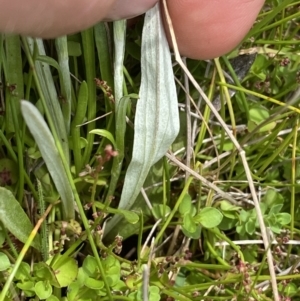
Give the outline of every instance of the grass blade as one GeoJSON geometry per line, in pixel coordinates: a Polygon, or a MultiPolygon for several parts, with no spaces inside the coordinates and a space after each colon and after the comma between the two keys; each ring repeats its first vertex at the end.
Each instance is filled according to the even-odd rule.
{"type": "MultiPolygon", "coordinates": [[[[83,48],[84,59],[86,75],[86,80],[88,88],[88,94],[87,117],[88,122],[92,120],[96,117],[96,87],[94,79],[96,78],[95,63],[94,34],[93,29],[89,29],[81,33],[83,48]]],[[[83,159],[82,161],[84,165],[88,163],[90,159],[93,147],[94,139],[94,134],[88,134],[87,139],[88,143],[84,151],[83,159]]],[[[95,128],[95,121],[88,123],[87,128],[88,133],[95,128]]]]}
{"type": "MultiPolygon", "coordinates": [[[[42,96],[45,100],[45,104],[50,114],[47,118],[51,118],[54,125],[55,130],[58,136],[63,149],[64,154],[68,163],[69,161],[69,150],[67,132],[65,126],[62,112],[58,98],[52,74],[49,65],[41,62],[35,61],[34,64],[36,74],[41,88],[42,96]]],[[[23,38],[23,42],[25,45],[25,50],[27,50],[27,44],[31,52],[26,55],[33,55],[35,47],[37,47],[38,54],[42,56],[46,55],[45,49],[42,40],[38,39],[26,38],[28,39],[23,38]]]]}
{"type": "Polygon", "coordinates": [[[18,199],[21,204],[23,199],[24,183],[24,166],[23,157],[24,153],[23,148],[23,139],[24,139],[22,131],[23,129],[23,123],[19,105],[19,101],[24,97],[24,87],[22,67],[21,45],[20,41],[20,37],[15,35],[8,35],[5,40],[5,44],[7,61],[7,67],[5,71],[5,76],[7,84],[6,105],[7,114],[6,115],[6,121],[7,133],[14,132],[16,139],[18,159],[19,171],[19,190],[18,199]]]}
{"type": "Polygon", "coordinates": [[[61,83],[61,91],[63,99],[62,106],[62,111],[64,119],[65,127],[68,134],[70,130],[71,114],[71,92],[72,88],[71,85],[71,81],[69,65],[69,61],[67,41],[67,36],[62,36],[64,37],[57,38],[55,41],[58,57],[58,62],[60,67],[62,78],[61,83]]]}
{"type": "Polygon", "coordinates": [[[80,127],[78,127],[84,120],[86,114],[88,98],[88,89],[87,85],[85,81],[83,81],[80,86],[79,88],[77,106],[75,115],[71,125],[71,135],[73,143],[73,152],[75,164],[76,175],[78,175],[82,168],[82,154],[80,146],[80,127]]]}

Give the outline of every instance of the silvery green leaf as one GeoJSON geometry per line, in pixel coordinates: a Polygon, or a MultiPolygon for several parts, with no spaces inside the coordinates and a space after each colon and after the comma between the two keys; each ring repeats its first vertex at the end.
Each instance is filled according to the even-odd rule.
{"type": "Polygon", "coordinates": [[[60,195],[62,201],[63,213],[64,219],[68,220],[74,218],[74,200],[72,191],[61,159],[54,140],[52,135],[46,123],[37,108],[28,101],[23,100],[21,103],[21,110],[25,121],[29,129],[37,144],[50,174],[57,190],[60,195]]]}
{"type": "MultiPolygon", "coordinates": [[[[142,42],[142,46],[141,69],[142,75],[140,91],[140,98],[137,102],[136,112],[134,126],[135,132],[132,159],[127,171],[120,202],[119,208],[129,210],[133,205],[143,185],[151,166],[164,156],[179,132],[179,119],[176,88],[174,80],[170,50],[165,35],[158,4],[146,13],[143,31],[142,42]]],[[[122,217],[118,215],[108,222],[106,229],[107,234],[117,223],[122,217]]]]}
{"type": "MultiPolygon", "coordinates": [[[[29,237],[32,230],[33,230],[33,226],[30,221],[28,217],[18,201],[15,198],[11,191],[3,187],[0,187],[0,220],[7,229],[19,240],[24,243],[26,242],[29,237]]],[[[32,241],[32,244],[36,249],[40,249],[39,236],[37,233],[37,237],[32,241]]]]}
{"type": "Polygon", "coordinates": [[[116,108],[118,108],[119,101],[120,101],[123,96],[123,65],[125,49],[125,44],[126,24],[126,20],[118,20],[120,21],[115,21],[113,25],[114,31],[114,42],[115,50],[114,73],[114,84],[115,88],[114,93],[116,104],[116,108]]]}

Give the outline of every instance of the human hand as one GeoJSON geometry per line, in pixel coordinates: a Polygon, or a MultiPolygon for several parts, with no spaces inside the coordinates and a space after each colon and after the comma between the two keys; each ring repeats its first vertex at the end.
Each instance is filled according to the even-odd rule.
{"type": "MultiPolygon", "coordinates": [[[[219,56],[228,52],[238,44],[249,30],[263,4],[264,0],[183,0],[167,0],[168,7],[176,35],[177,41],[181,54],[192,58],[205,59],[219,56]]],[[[154,5],[158,0],[92,0],[87,1],[77,0],[29,0],[21,2],[17,0],[0,0],[0,32],[7,32],[49,38],[76,32],[89,27],[101,20],[133,17],[144,12],[154,5]]]]}
{"type": "Polygon", "coordinates": [[[258,14],[264,3],[264,0],[180,0],[167,0],[168,8],[172,21],[178,46],[181,54],[191,58],[200,59],[208,59],[217,57],[227,53],[237,46],[248,32],[255,21],[258,14]]]}

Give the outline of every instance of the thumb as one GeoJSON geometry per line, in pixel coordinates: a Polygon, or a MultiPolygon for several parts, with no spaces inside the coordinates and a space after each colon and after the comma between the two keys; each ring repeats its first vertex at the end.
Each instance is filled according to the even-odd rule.
{"type": "Polygon", "coordinates": [[[131,18],[142,14],[155,5],[159,0],[116,0],[111,8],[107,13],[104,20],[109,21],[127,18],[131,18]]]}
{"type": "Polygon", "coordinates": [[[168,9],[172,20],[178,46],[181,54],[194,59],[205,59],[214,58],[224,54],[232,50],[244,37],[250,29],[256,18],[265,0],[208,0],[167,0],[168,9]]]}

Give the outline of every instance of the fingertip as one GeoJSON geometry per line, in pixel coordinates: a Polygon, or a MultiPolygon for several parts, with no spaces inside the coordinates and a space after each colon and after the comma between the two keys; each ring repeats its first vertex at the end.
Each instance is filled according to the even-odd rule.
{"type": "MultiPolygon", "coordinates": [[[[256,18],[265,0],[229,0],[225,1],[221,0],[167,0],[168,10],[171,17],[180,53],[185,56],[196,59],[207,59],[214,58],[229,52],[238,45],[250,29],[256,18]]],[[[170,41],[170,36],[167,28],[167,34],[170,41]]]]}
{"type": "Polygon", "coordinates": [[[116,0],[111,8],[107,13],[104,20],[109,21],[110,21],[127,18],[131,18],[135,17],[144,13],[156,4],[159,0],[116,0]]]}
{"type": "Polygon", "coordinates": [[[34,36],[36,37],[51,38],[80,31],[89,27],[100,21],[107,13],[113,4],[115,0],[91,0],[87,1],[77,0],[42,0],[27,0],[26,3],[18,0],[0,0],[0,31],[6,33],[10,33],[34,36]]]}

